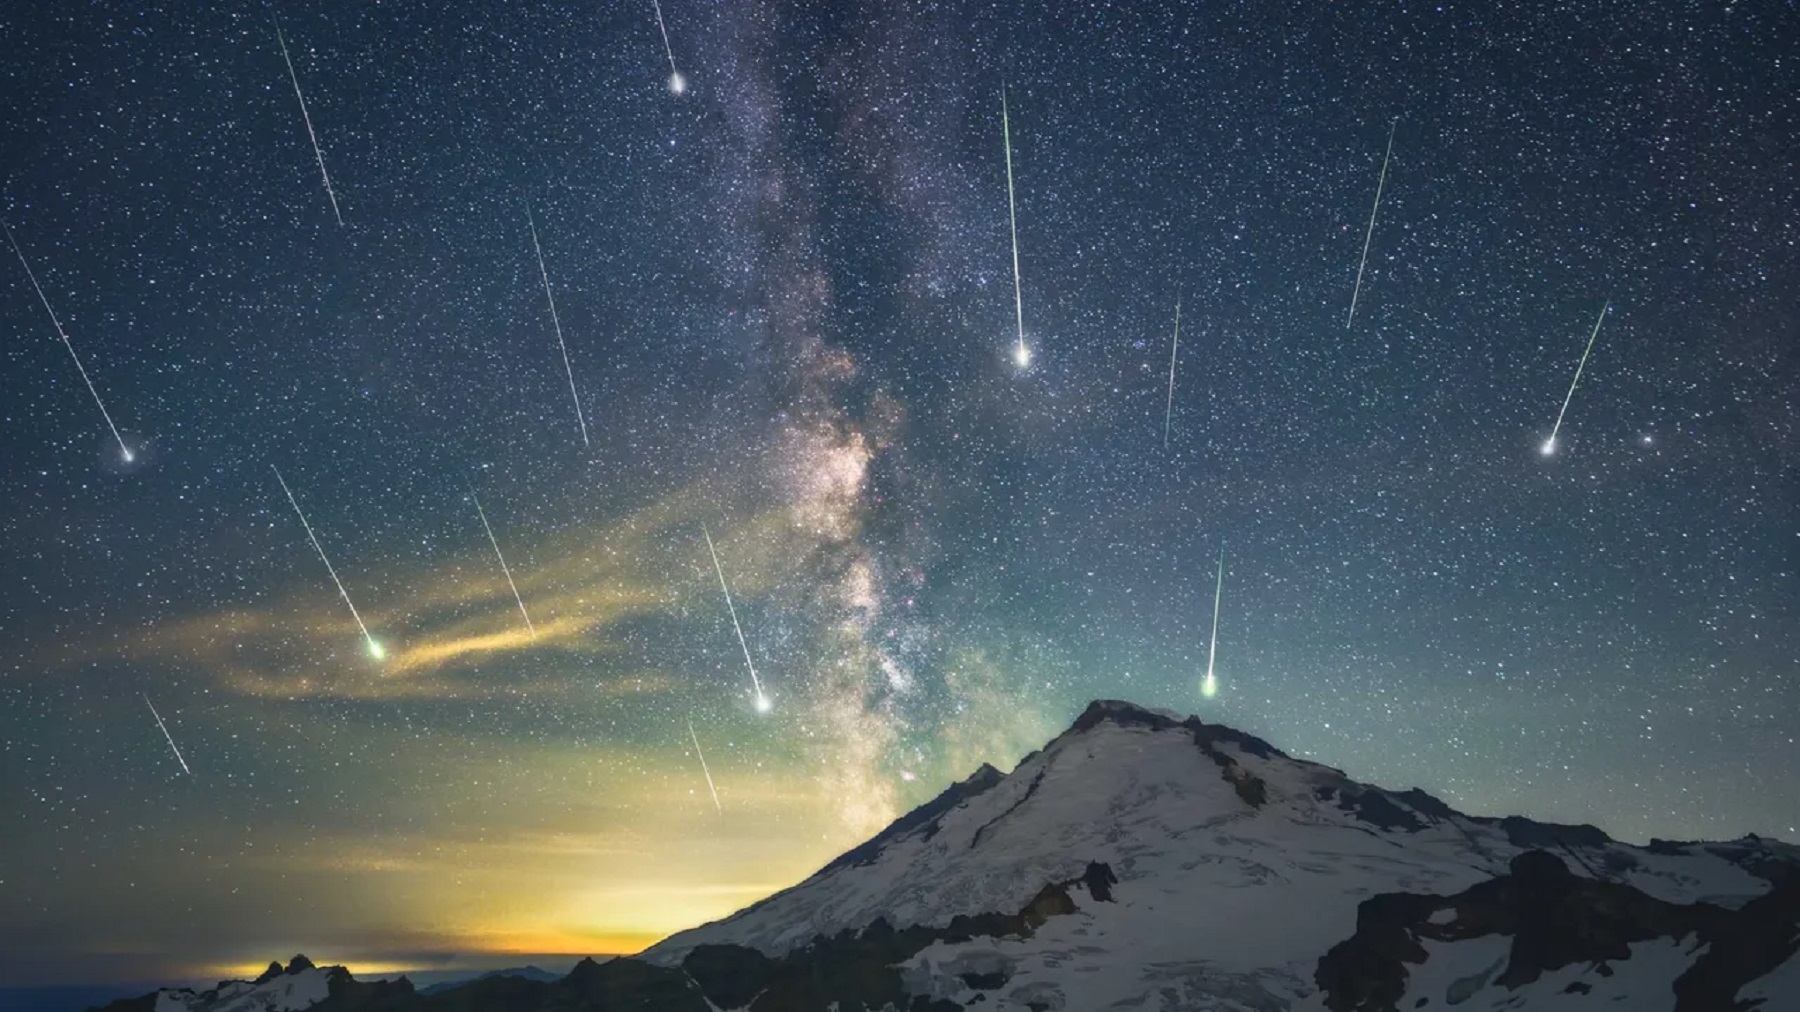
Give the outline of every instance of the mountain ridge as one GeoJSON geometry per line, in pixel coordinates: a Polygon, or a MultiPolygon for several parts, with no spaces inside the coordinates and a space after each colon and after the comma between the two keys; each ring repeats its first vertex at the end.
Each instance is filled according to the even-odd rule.
{"type": "MultiPolygon", "coordinates": [[[[583,962],[561,981],[476,980],[426,996],[403,980],[380,992],[344,977],[317,1012],[596,1012],[613,1009],[720,1010],[1081,1010],[1157,1008],[1311,1012],[1388,1012],[1453,1004],[1473,1009],[1669,1008],[1681,1012],[1800,1008],[1800,848],[1751,836],[1727,842],[1622,844],[1595,827],[1465,815],[1417,787],[1398,792],[1367,784],[1233,728],[1112,700],[1094,700],[1068,728],[1005,774],[986,764],[797,884],[719,920],[674,935],[631,958],[583,962]]],[[[193,1001],[155,1006],[156,1012],[246,1012],[193,1001]]]]}

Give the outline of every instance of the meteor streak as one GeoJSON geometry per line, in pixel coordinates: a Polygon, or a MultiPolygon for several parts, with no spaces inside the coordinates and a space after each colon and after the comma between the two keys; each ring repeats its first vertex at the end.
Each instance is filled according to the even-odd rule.
{"type": "Polygon", "coordinates": [[[1365,238],[1365,243],[1346,324],[1346,330],[1351,326],[1363,276],[1372,236],[1392,149],[1394,134],[1397,124],[1397,119],[1391,127],[1386,152],[1378,180],[1378,185],[1365,238]]]}
{"type": "Polygon", "coordinates": [[[652,0],[659,29],[671,69],[668,85],[670,92],[676,95],[682,95],[686,89],[686,80],[676,67],[672,52],[659,0],[652,0]]]}
{"type": "Polygon", "coordinates": [[[1003,113],[1003,133],[1005,146],[1013,268],[1015,279],[1015,305],[1018,333],[1018,342],[1014,355],[1015,363],[1021,368],[1028,367],[1032,355],[1025,341],[1022,312],[1022,297],[1016,224],[1016,209],[1010,140],[1010,128],[1005,86],[1002,91],[1003,113]]]}
{"type": "Polygon", "coordinates": [[[175,756],[186,774],[192,776],[191,771],[178,749],[160,716],[146,694],[142,697],[144,698],[175,756]]]}
{"type": "Polygon", "coordinates": [[[1215,592],[1215,607],[1213,617],[1212,633],[1209,651],[1208,669],[1202,684],[1202,695],[1207,698],[1211,698],[1217,693],[1217,684],[1214,670],[1219,612],[1222,595],[1222,575],[1224,551],[1223,543],[1221,543],[1215,592]]]}
{"type": "Polygon", "coordinates": [[[535,629],[524,604],[486,516],[475,491],[471,488],[471,495],[485,530],[516,601],[530,633],[535,639],[535,629]]]}
{"type": "Polygon", "coordinates": [[[557,313],[544,259],[535,226],[535,222],[528,206],[528,222],[530,229],[550,312],[570,385],[572,399],[583,439],[584,446],[590,445],[587,428],[576,388],[571,366],[557,313]]]}
{"type": "Polygon", "coordinates": [[[714,783],[696,735],[689,718],[686,723],[704,774],[717,811],[722,815],[722,810],[714,783]]]}
{"type": "Polygon", "coordinates": [[[1593,346],[1599,330],[1610,308],[1610,300],[1604,306],[1596,322],[1562,405],[1550,436],[1542,445],[1541,454],[1548,456],[1555,452],[1557,435],[1583,369],[1593,346]]]}
{"type": "Polygon", "coordinates": [[[50,304],[36,277],[11,231],[10,226],[0,222],[13,249],[52,321],[55,330],[69,352],[104,419],[120,447],[123,461],[130,464],[136,456],[126,445],[72,344],[50,304]]]}
{"type": "Polygon", "coordinates": [[[703,533],[725,597],[737,637],[740,643],[755,693],[755,707],[760,712],[768,712],[772,706],[764,691],[756,672],[747,646],[747,642],[736,614],[735,609],[710,532],[702,523],[703,533]]]}
{"type": "Polygon", "coordinates": [[[372,636],[360,616],[345,588],[325,554],[312,529],[290,488],[286,484],[277,467],[274,467],[278,481],[295,509],[312,544],[328,571],[340,594],[350,611],[365,639],[368,652],[373,659],[380,660],[384,658],[386,652],[372,636]]]}
{"type": "Polygon", "coordinates": [[[1172,413],[1172,401],[1175,381],[1176,367],[1176,359],[1178,347],[1180,311],[1180,299],[1178,295],[1175,313],[1175,319],[1171,350],[1171,358],[1169,374],[1168,391],[1165,412],[1165,424],[1164,445],[1165,451],[1168,446],[1172,413]]]}
{"type": "Polygon", "coordinates": [[[305,126],[319,166],[324,186],[338,225],[343,226],[341,215],[310,117],[278,20],[276,19],[275,26],[280,47],[295,90],[305,126]]]}

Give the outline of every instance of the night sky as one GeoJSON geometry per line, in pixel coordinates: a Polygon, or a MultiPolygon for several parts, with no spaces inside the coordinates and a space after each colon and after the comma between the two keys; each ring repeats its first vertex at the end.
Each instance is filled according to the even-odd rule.
{"type": "Polygon", "coordinates": [[[536,953],[627,952],[786,887],[986,760],[1007,770],[1099,696],[1202,714],[1387,787],[1421,786],[1469,812],[1593,823],[1624,839],[1800,835],[1800,110],[1800,17],[1791,4],[1620,3],[1498,15],[1481,3],[663,3],[678,95],[652,2],[281,3],[280,23],[343,220],[336,222],[267,5],[14,3],[0,10],[0,210],[133,457],[128,463],[11,247],[0,265],[0,984],[223,976],[299,952],[364,971],[536,953]],[[1019,367],[1000,94],[1007,89],[1027,367],[1019,367]],[[712,536],[769,712],[761,712],[701,526],[712,536]],[[276,477],[278,467],[375,643],[369,646],[276,477]],[[1610,302],[1553,449],[1541,453],[1602,308],[1610,302]],[[1224,546],[1214,696],[1203,694],[1220,546],[1224,546]],[[471,497],[477,495],[535,630],[528,630],[471,497]],[[531,240],[534,220],[566,350],[567,370],[531,240]],[[1167,380],[1177,299],[1182,321],[1172,404],[1167,380]],[[1368,223],[1391,127],[1394,141],[1372,233],[1368,223]],[[1353,322],[1345,325],[1366,236],[1369,252],[1353,322]]]}

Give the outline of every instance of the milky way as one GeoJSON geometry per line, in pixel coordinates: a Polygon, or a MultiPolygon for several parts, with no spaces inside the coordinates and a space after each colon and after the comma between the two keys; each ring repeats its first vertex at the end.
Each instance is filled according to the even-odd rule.
{"type": "Polygon", "coordinates": [[[12,56],[0,94],[0,214],[20,235],[55,312],[149,441],[124,464],[21,270],[1,277],[0,626],[11,649],[0,676],[0,985],[80,979],[212,979],[299,951],[364,970],[533,954],[627,952],[789,885],[985,761],[1008,769],[1099,696],[1204,714],[1384,786],[1422,786],[1466,811],[1593,823],[1625,839],[1800,835],[1800,600],[1794,536],[1800,528],[1800,208],[1791,183],[1795,23],[1786,8],[1548,10],[994,6],[715,4],[281,7],[335,177],[307,158],[268,11],[15,4],[0,13],[12,56]],[[1031,368],[1012,364],[1025,336],[997,123],[1004,86],[1029,286],[1031,368]],[[355,616],[332,595],[269,471],[277,462],[356,592],[355,616]],[[1587,321],[1612,301],[1553,455],[1539,451],[1587,321]],[[695,78],[674,98],[653,45],[660,12],[695,78]],[[742,650],[699,533],[704,523],[725,557],[742,650]],[[470,486],[479,487],[498,538],[473,531],[470,486]],[[775,703],[757,713],[743,650],[775,703]],[[1378,145],[1398,117],[1403,127],[1379,181],[1378,145]],[[1206,697],[1215,602],[1222,636],[1206,697]]]}

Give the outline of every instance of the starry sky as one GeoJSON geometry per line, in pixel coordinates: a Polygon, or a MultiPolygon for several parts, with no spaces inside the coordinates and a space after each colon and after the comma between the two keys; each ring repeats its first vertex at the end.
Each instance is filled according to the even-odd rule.
{"type": "Polygon", "coordinates": [[[1098,696],[1202,714],[1387,787],[1422,786],[1467,811],[1594,823],[1625,840],[1800,834],[1800,204],[1795,185],[1800,17],[1789,4],[1586,3],[1497,14],[1487,3],[663,3],[667,51],[652,2],[298,3],[10,4],[0,11],[0,212],[118,429],[116,440],[11,248],[0,279],[0,984],[215,977],[300,951],[362,971],[529,953],[627,952],[786,887],[986,760],[1007,770],[1098,696]],[[1009,112],[1023,329],[1032,361],[1019,367],[1001,89],[1009,112]],[[1551,454],[1541,452],[1602,307],[1609,304],[1551,454]],[[274,28],[277,14],[333,192],[328,196],[274,28]],[[1203,695],[1221,544],[1215,695],[1203,695]],[[354,617],[296,514],[297,502],[355,609],[354,617]]]}

